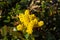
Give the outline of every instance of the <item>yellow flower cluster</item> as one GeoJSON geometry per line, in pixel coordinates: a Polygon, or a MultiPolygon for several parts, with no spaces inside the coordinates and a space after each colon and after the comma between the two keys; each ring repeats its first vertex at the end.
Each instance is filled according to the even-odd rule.
{"type": "Polygon", "coordinates": [[[25,11],[24,15],[23,13],[19,14],[19,19],[21,22],[23,25],[21,25],[20,23],[17,27],[17,30],[23,30],[23,26],[24,24],[25,29],[26,27],[26,31],[28,34],[32,34],[33,30],[33,27],[37,27],[35,26],[40,27],[44,25],[44,22],[42,21],[38,21],[38,19],[34,14],[30,14],[30,11],[29,10],[25,10],[25,11]]]}
{"type": "Polygon", "coordinates": [[[22,29],[23,31],[23,25],[19,24],[17,27],[17,30],[21,31],[22,29]]]}

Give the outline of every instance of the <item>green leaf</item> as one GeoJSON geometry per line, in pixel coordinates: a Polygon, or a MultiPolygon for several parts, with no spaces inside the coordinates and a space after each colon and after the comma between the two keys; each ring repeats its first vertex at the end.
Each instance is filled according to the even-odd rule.
{"type": "Polygon", "coordinates": [[[10,22],[10,18],[9,20],[4,20],[3,22],[7,23],[10,22]]]}
{"type": "Polygon", "coordinates": [[[25,38],[28,39],[29,37],[29,35],[27,34],[25,34],[25,38]]]}
{"type": "Polygon", "coordinates": [[[16,9],[19,9],[21,6],[18,4],[16,4],[16,9]]]}
{"type": "Polygon", "coordinates": [[[10,16],[7,16],[7,19],[10,19],[10,16]]]}
{"type": "Polygon", "coordinates": [[[14,14],[19,14],[20,12],[20,10],[16,10],[16,13],[14,14]]]}
{"type": "Polygon", "coordinates": [[[2,32],[1,32],[3,36],[6,36],[7,34],[7,30],[8,32],[7,27],[8,26],[4,26],[2,29],[2,32]]]}
{"type": "Polygon", "coordinates": [[[6,36],[5,36],[3,40],[8,40],[6,36]]]}

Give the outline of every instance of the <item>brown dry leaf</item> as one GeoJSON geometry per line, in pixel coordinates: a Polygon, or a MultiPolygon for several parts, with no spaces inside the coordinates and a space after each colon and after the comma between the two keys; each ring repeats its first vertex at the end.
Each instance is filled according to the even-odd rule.
{"type": "Polygon", "coordinates": [[[37,5],[35,5],[31,7],[31,10],[37,8],[41,7],[37,5]]]}
{"type": "Polygon", "coordinates": [[[14,26],[18,25],[20,23],[18,22],[14,22],[14,26]]]}
{"type": "Polygon", "coordinates": [[[32,0],[31,5],[30,3],[30,8],[33,4],[34,6],[34,0],[32,0]]]}

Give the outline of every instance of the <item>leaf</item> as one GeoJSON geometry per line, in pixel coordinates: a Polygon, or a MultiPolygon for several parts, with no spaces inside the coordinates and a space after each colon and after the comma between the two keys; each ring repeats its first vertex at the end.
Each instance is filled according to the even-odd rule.
{"type": "Polygon", "coordinates": [[[4,20],[3,22],[7,23],[11,21],[9,20],[4,20]]]}
{"type": "Polygon", "coordinates": [[[6,36],[5,36],[3,40],[8,40],[6,36]]]}
{"type": "Polygon", "coordinates": [[[25,38],[28,39],[29,37],[29,35],[27,34],[25,34],[25,38]]]}
{"type": "Polygon", "coordinates": [[[19,9],[21,6],[18,4],[16,4],[16,9],[19,9]]]}
{"type": "Polygon", "coordinates": [[[7,34],[7,30],[8,32],[6,24],[2,29],[2,32],[1,32],[3,36],[6,36],[7,34]]]}
{"type": "Polygon", "coordinates": [[[8,21],[10,18],[10,16],[7,16],[8,21]]]}
{"type": "Polygon", "coordinates": [[[27,3],[28,0],[21,0],[21,2],[27,3]]]}
{"type": "Polygon", "coordinates": [[[14,14],[19,14],[20,12],[20,10],[16,10],[16,13],[14,14]]]}

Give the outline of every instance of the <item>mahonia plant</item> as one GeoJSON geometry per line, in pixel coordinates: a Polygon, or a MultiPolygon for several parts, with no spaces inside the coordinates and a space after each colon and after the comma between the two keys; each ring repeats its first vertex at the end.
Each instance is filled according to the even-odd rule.
{"type": "Polygon", "coordinates": [[[37,18],[39,17],[37,17],[33,14],[30,13],[30,10],[27,9],[27,11],[26,9],[24,13],[20,13],[18,17],[20,21],[20,24],[16,26],[18,27],[16,27],[18,31],[23,31],[25,28],[25,32],[28,34],[32,34],[34,26],[35,27],[40,27],[44,25],[44,21],[41,21],[37,18]]]}

